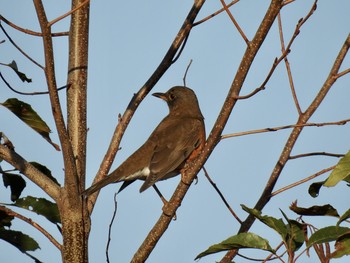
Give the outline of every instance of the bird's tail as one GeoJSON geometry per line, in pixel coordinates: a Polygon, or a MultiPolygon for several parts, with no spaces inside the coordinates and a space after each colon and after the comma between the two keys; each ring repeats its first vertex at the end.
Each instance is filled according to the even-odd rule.
{"type": "Polygon", "coordinates": [[[93,185],[84,191],[83,190],[82,195],[86,197],[90,195],[104,187],[109,184],[112,183],[119,182],[117,181],[116,181],[115,177],[111,176],[108,176],[93,185]]]}

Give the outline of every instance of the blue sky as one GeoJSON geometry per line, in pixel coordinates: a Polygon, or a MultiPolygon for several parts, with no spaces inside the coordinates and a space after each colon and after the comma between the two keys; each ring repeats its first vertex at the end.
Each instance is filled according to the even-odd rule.
{"type": "MultiPolygon", "coordinates": [[[[91,8],[88,104],[88,136],[87,185],[91,184],[110,141],[119,113],[123,113],[133,94],[142,86],[158,65],[169,47],[194,1],[153,1],[92,1],[91,8]]],[[[209,134],[217,117],[245,50],[245,44],[227,15],[223,13],[193,29],[182,56],[167,72],[154,88],[155,92],[165,91],[176,85],[182,85],[182,78],[189,61],[193,60],[186,82],[197,94],[209,134]]],[[[204,165],[241,220],[247,216],[240,208],[240,204],[254,207],[291,131],[285,130],[280,132],[251,135],[223,140],[204,165]]],[[[198,184],[192,186],[177,214],[177,220],[172,222],[147,262],[192,262],[196,255],[215,243],[219,242],[236,233],[240,226],[230,214],[204,176],[200,171],[198,184]]],[[[296,90],[302,109],[306,109],[324,82],[338,52],[349,32],[350,18],[348,14],[350,2],[345,0],[319,1],[317,11],[302,28],[289,56],[296,90]]],[[[247,100],[238,101],[223,134],[284,125],[294,124],[298,117],[292,98],[284,64],[280,64],[264,91],[247,100]]],[[[161,213],[162,204],[154,191],[138,192],[141,182],[136,182],[118,196],[118,214],[113,229],[110,253],[111,262],[128,262],[161,213]]],[[[16,146],[16,151],[29,160],[45,164],[59,181],[63,182],[62,157],[54,149],[4,108],[0,108],[0,128],[16,146]]],[[[143,143],[167,112],[166,104],[154,97],[147,96],[136,112],[121,143],[122,149],[118,154],[112,167],[115,168],[143,143]]],[[[300,206],[331,203],[342,213],[348,209],[348,202],[344,200],[348,189],[345,184],[329,189],[324,189],[316,200],[307,194],[309,182],[274,197],[264,210],[264,214],[280,217],[279,207],[292,218],[297,217],[287,208],[296,198],[300,206]]],[[[348,135],[350,131],[349,125],[318,128],[305,128],[291,154],[320,151],[344,154],[349,150],[348,135]]],[[[90,240],[90,262],[104,262],[108,227],[113,211],[113,194],[119,186],[111,185],[101,191],[92,219],[92,230],[90,240]]],[[[242,90],[242,95],[248,94],[263,82],[275,58],[281,56],[277,23],[275,23],[253,64],[242,90]]],[[[346,76],[338,80],[310,122],[330,122],[349,118],[350,77],[346,76]]],[[[42,72],[21,56],[8,42],[0,46],[0,62],[9,63],[14,59],[21,70],[34,80],[30,85],[23,85],[9,69],[1,68],[2,72],[14,86],[26,91],[46,90],[42,72]]],[[[276,187],[278,189],[335,164],[339,160],[329,157],[310,157],[289,161],[276,187]]],[[[270,1],[243,0],[230,9],[249,39],[253,37],[270,1]]],[[[0,1],[3,16],[24,28],[40,31],[31,1],[0,1]]],[[[314,2],[298,0],[282,9],[282,17],[286,42],[290,38],[298,20],[306,15],[314,2]]],[[[47,96],[20,96],[12,93],[1,83],[0,102],[14,96],[30,103],[54,131],[54,126],[47,96]]],[[[45,238],[30,227],[18,222],[12,228],[23,230],[37,239],[42,249],[34,254],[44,262],[60,262],[60,254],[45,238]]],[[[55,39],[56,76],[59,86],[64,86],[67,76],[67,38],[55,39]]],[[[36,59],[43,63],[41,39],[15,32],[3,24],[15,41],[36,59]]],[[[9,245],[0,241],[1,261],[6,262],[33,262],[9,245]]],[[[69,4],[44,1],[50,20],[69,10],[69,4]]],[[[279,244],[278,235],[256,222],[251,231],[269,239],[273,247],[279,244]]],[[[221,8],[220,1],[207,1],[196,20],[203,18],[221,8]]],[[[179,181],[178,177],[158,184],[165,197],[170,197],[179,181]]],[[[45,196],[41,189],[28,183],[23,195],[45,196]]],[[[65,19],[54,26],[53,31],[67,31],[69,22],[65,19]]],[[[335,219],[313,219],[310,220],[319,226],[336,223],[335,219]]],[[[203,258],[200,262],[213,262],[222,258],[223,252],[203,258]]],[[[260,258],[267,254],[256,251],[240,251],[244,254],[260,258]]],[[[1,190],[0,202],[9,202],[9,190],[1,190]]],[[[304,257],[303,262],[316,262],[314,254],[311,258],[304,257]]],[[[59,233],[53,226],[48,227],[59,240],[59,233]]],[[[343,69],[349,68],[349,56],[344,62],[343,69]]],[[[51,138],[58,143],[57,134],[53,131],[51,138]]],[[[65,105],[65,94],[61,92],[61,102],[65,105]]],[[[35,220],[47,225],[40,217],[34,216],[35,220]]],[[[347,262],[347,257],[333,262],[347,262]]],[[[325,179],[324,175],[315,181],[325,179]]],[[[11,168],[2,163],[3,168],[11,168]]]]}

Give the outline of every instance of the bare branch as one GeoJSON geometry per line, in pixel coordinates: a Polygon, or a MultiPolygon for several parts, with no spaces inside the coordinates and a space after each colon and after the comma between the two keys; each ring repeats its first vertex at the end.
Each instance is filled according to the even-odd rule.
{"type": "Polygon", "coordinates": [[[311,180],[323,174],[332,170],[337,166],[335,165],[330,167],[329,167],[318,172],[312,175],[297,182],[291,184],[282,188],[271,193],[271,197],[281,193],[287,190],[302,184],[311,180]]]}
{"type": "MultiPolygon", "coordinates": [[[[270,200],[272,191],[281,173],[289,158],[289,156],[302,130],[302,127],[295,127],[291,133],[274,168],[268,181],[261,195],[254,208],[258,210],[262,210],[263,208],[270,200]]],[[[316,110],[319,106],[336,80],[335,81],[335,76],[337,75],[341,65],[349,49],[350,45],[350,34],[349,34],[337,57],[335,61],[328,77],[324,84],[315,98],[306,111],[300,116],[298,120],[297,125],[301,125],[306,123],[316,110]]],[[[245,232],[249,230],[255,220],[254,216],[249,215],[245,221],[244,221],[239,230],[239,233],[245,232]]],[[[229,262],[237,254],[237,250],[231,250],[222,258],[221,262],[224,263],[229,262]]],[[[281,2],[278,2],[280,8],[281,2]]]]}
{"type": "Polygon", "coordinates": [[[17,218],[27,223],[32,226],[40,232],[55,246],[60,250],[61,250],[61,245],[53,236],[37,223],[31,219],[24,216],[4,206],[1,206],[0,204],[0,211],[2,211],[6,213],[7,215],[16,217],[17,218]]]}
{"type": "Polygon", "coordinates": [[[3,159],[14,167],[42,189],[52,198],[57,201],[60,196],[60,187],[55,183],[48,177],[28,162],[21,156],[14,151],[1,144],[0,145],[0,159],[3,159]]]}
{"type": "Polygon", "coordinates": [[[220,1],[222,4],[224,8],[224,9],[237,29],[240,34],[246,43],[248,47],[249,45],[250,44],[248,39],[241,28],[237,22],[234,18],[232,14],[229,9],[224,0],[220,0],[220,1]]]}
{"type": "MultiPolygon", "coordinates": [[[[33,0],[39,22],[42,31],[43,37],[43,41],[45,60],[45,75],[48,87],[50,100],[51,104],[52,112],[56,126],[62,148],[65,171],[71,173],[64,179],[70,178],[70,179],[74,178],[77,179],[77,171],[76,167],[75,158],[67,131],[62,111],[58,93],[57,88],[55,73],[55,63],[53,51],[53,46],[51,33],[51,29],[48,25],[48,22],[44,8],[41,0],[33,0]]],[[[76,185],[76,193],[78,196],[78,185],[76,185]]],[[[74,191],[69,191],[69,194],[74,194],[74,191]]]]}
{"type": "Polygon", "coordinates": [[[347,119],[343,120],[334,122],[314,123],[297,124],[293,125],[288,125],[262,129],[254,130],[243,132],[229,134],[223,135],[222,134],[221,139],[225,139],[235,137],[243,136],[247,135],[254,134],[269,132],[273,132],[286,129],[301,127],[318,127],[334,125],[344,125],[349,122],[350,122],[350,119],[347,119]]]}
{"type": "Polygon", "coordinates": [[[186,69],[183,79],[184,86],[186,87],[186,79],[188,71],[192,63],[192,59],[191,59],[186,69]]]}
{"type": "MultiPolygon", "coordinates": [[[[210,19],[223,12],[224,10],[225,12],[225,8],[223,8],[206,17],[197,22],[194,23],[193,26],[194,27],[210,19]]],[[[228,8],[237,3],[238,1],[239,3],[239,0],[235,0],[230,3],[226,5],[227,7],[228,8]]]]}
{"type": "MultiPolygon", "coordinates": [[[[293,98],[293,99],[299,115],[303,114],[296,94],[293,78],[289,61],[286,55],[284,58],[284,60],[287,72],[289,82],[293,98]]],[[[279,13],[278,18],[278,22],[280,38],[282,53],[286,53],[286,49],[285,49],[283,33],[281,17],[281,13],[279,13]]]]}
{"type": "Polygon", "coordinates": [[[290,160],[300,158],[312,156],[324,156],[337,157],[339,158],[344,156],[344,154],[336,154],[324,152],[311,152],[313,153],[298,154],[300,155],[289,156],[289,158],[290,160]]]}
{"type": "MultiPolygon", "coordinates": [[[[264,190],[256,204],[254,208],[258,210],[262,210],[265,205],[267,204],[271,197],[271,194],[276,183],[279,178],[284,167],[289,159],[290,154],[302,130],[302,127],[295,127],[291,133],[278,160],[266,185],[264,190]]],[[[327,94],[330,89],[336,81],[336,77],[342,63],[343,62],[350,47],[350,33],[346,39],[331,69],[328,77],[313,101],[307,109],[299,118],[297,124],[298,126],[305,124],[317,109],[327,94]]],[[[239,232],[246,232],[251,226],[255,220],[254,216],[249,215],[240,228],[239,232]]],[[[227,253],[221,262],[229,262],[226,260],[233,258],[238,251],[234,250],[227,253]]]]}
{"type": "Polygon", "coordinates": [[[265,90],[265,86],[260,86],[262,87],[257,88],[252,92],[249,94],[243,96],[239,96],[233,98],[239,100],[246,99],[247,99],[253,96],[259,92],[263,90],[265,90]]]}
{"type": "Polygon", "coordinates": [[[50,27],[54,24],[70,15],[79,9],[86,5],[91,1],[89,0],[87,0],[83,2],[68,12],[49,22],[48,25],[50,27]]]}
{"type": "Polygon", "coordinates": [[[117,193],[115,193],[114,196],[114,209],[112,217],[109,225],[107,245],[106,246],[106,262],[108,263],[110,262],[109,257],[109,249],[111,238],[111,234],[112,228],[116,215],[118,206],[117,203],[117,193]]]}
{"type": "Polygon", "coordinates": [[[203,165],[203,170],[206,177],[210,183],[219,195],[221,199],[230,212],[239,223],[241,224],[242,222],[235,212],[233,210],[225,198],[220,190],[214,182],[213,182],[204,166],[203,165]]]}
{"type": "MultiPolygon", "coordinates": [[[[300,32],[300,29],[305,22],[310,18],[316,9],[317,7],[317,0],[315,0],[315,1],[307,15],[303,18],[299,20],[297,25],[296,26],[294,33],[288,44],[286,48],[285,47],[284,42],[283,31],[282,26],[281,13],[279,13],[278,18],[278,22],[280,38],[282,53],[289,52],[292,44],[300,32]]],[[[291,90],[295,105],[297,109],[299,115],[301,115],[302,111],[297,97],[292,76],[290,64],[288,60],[287,56],[284,56],[284,59],[287,72],[291,90]]]]}
{"type": "MultiPolygon", "coordinates": [[[[15,93],[22,95],[46,95],[50,93],[48,91],[42,92],[22,92],[15,89],[11,86],[3,76],[0,70],[0,77],[9,89],[15,93]]],[[[69,85],[70,84],[66,85],[57,89],[59,91],[63,89],[67,89],[69,85]]]]}
{"type": "MultiPolygon", "coordinates": [[[[10,26],[15,29],[26,34],[32,35],[35,36],[41,37],[43,36],[42,33],[37,32],[27,29],[25,29],[16,25],[1,15],[0,16],[0,22],[1,20],[3,21],[10,26]]],[[[67,32],[58,32],[56,33],[52,33],[52,37],[55,37],[68,36],[69,33],[67,32]]]]}
{"type": "Polygon", "coordinates": [[[339,78],[349,73],[350,73],[350,68],[347,69],[337,74],[336,78],[339,78]]]}
{"type": "Polygon", "coordinates": [[[3,32],[14,47],[21,53],[29,60],[36,65],[42,69],[44,69],[44,67],[33,59],[17,45],[9,35],[4,28],[0,22],[0,27],[3,32]]]}

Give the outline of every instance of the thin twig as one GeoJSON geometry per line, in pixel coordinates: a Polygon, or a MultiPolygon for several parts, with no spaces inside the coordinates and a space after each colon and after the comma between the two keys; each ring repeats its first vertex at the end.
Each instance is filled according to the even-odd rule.
{"type": "Polygon", "coordinates": [[[16,217],[17,218],[27,223],[35,228],[40,232],[55,246],[61,251],[62,246],[59,243],[53,236],[37,223],[31,219],[24,216],[4,206],[0,206],[0,210],[6,213],[7,215],[16,217]]]}
{"type": "Polygon", "coordinates": [[[262,87],[257,88],[252,92],[246,95],[236,96],[233,98],[238,100],[247,99],[253,96],[259,92],[263,90],[265,90],[265,86],[260,86],[262,87]]]}
{"type": "Polygon", "coordinates": [[[224,0],[220,0],[220,1],[222,4],[224,8],[224,9],[228,15],[238,31],[246,43],[248,47],[250,43],[248,39],[241,28],[238,23],[233,16],[229,9],[224,0]]]}
{"type": "Polygon", "coordinates": [[[221,199],[230,212],[239,223],[242,224],[242,222],[235,212],[233,210],[229,204],[220,190],[217,186],[216,183],[214,183],[204,166],[202,168],[206,177],[210,183],[219,195],[221,199]]]}
{"type": "MultiPolygon", "coordinates": [[[[186,45],[187,41],[189,37],[189,33],[185,38],[183,42],[182,42],[178,52],[177,53],[174,57],[172,61],[171,60],[171,64],[174,64],[178,59],[181,55],[186,45]]],[[[189,32],[190,34],[190,31],[189,32]]]]}
{"type": "Polygon", "coordinates": [[[341,72],[336,75],[336,78],[339,78],[349,73],[350,73],[350,68],[347,69],[341,72]]]}
{"type": "MultiPolygon", "coordinates": [[[[292,44],[293,44],[296,38],[299,34],[301,26],[302,26],[311,15],[310,11],[309,13],[305,18],[298,22],[292,37],[289,42],[286,48],[284,48],[284,43],[282,29],[282,25],[280,21],[280,14],[278,17],[280,27],[279,28],[280,35],[281,41],[283,47],[281,56],[279,58],[275,58],[274,62],[267,76],[264,81],[260,86],[258,89],[260,90],[264,88],[273,74],[275,70],[281,61],[287,58],[287,55],[290,53],[292,44]]],[[[297,103],[296,95],[295,90],[293,94],[294,101],[296,101],[297,103]]],[[[313,12],[315,9],[314,5],[311,10],[313,12]]],[[[301,112],[300,107],[300,106],[296,108],[300,108],[298,112],[301,112]]],[[[293,88],[292,91],[293,93],[293,88]]],[[[299,105],[298,103],[296,104],[299,105]]]]}
{"type": "MultiPolygon", "coordinates": [[[[279,13],[278,18],[278,22],[280,38],[282,53],[283,53],[290,50],[291,46],[295,39],[299,34],[300,33],[300,29],[303,25],[313,14],[317,7],[317,1],[319,0],[315,0],[311,8],[306,16],[298,21],[295,30],[291,39],[287,46],[288,47],[285,47],[283,35],[282,22],[281,17],[281,13],[279,13]]],[[[299,115],[301,115],[302,111],[297,97],[290,65],[288,58],[285,55],[284,60],[287,72],[291,90],[294,102],[297,109],[299,115]]]]}
{"type": "Polygon", "coordinates": [[[112,228],[116,215],[117,211],[117,193],[115,193],[114,196],[114,209],[112,217],[109,225],[108,234],[108,239],[106,247],[106,260],[108,263],[110,262],[109,257],[109,248],[111,240],[111,236],[112,228]]]}
{"type": "Polygon", "coordinates": [[[0,22],[0,27],[3,32],[14,47],[28,59],[33,63],[39,67],[44,70],[44,67],[32,58],[17,45],[9,35],[0,22]]]}
{"type": "Polygon", "coordinates": [[[192,63],[192,59],[190,59],[190,61],[186,69],[183,79],[184,86],[186,87],[186,79],[188,71],[192,63]]]}
{"type": "Polygon", "coordinates": [[[304,157],[315,156],[321,156],[319,155],[326,156],[337,157],[339,158],[344,156],[344,154],[336,154],[324,152],[311,152],[313,153],[308,153],[302,154],[291,156],[289,158],[290,160],[304,157]]]}
{"type": "MultiPolygon", "coordinates": [[[[46,95],[50,93],[48,91],[42,92],[22,92],[15,89],[11,86],[3,76],[0,70],[0,77],[9,89],[14,92],[21,95],[46,95]]],[[[59,88],[57,88],[58,91],[69,88],[70,85],[68,84],[59,88]]]]}
{"type": "Polygon", "coordinates": [[[61,20],[70,15],[90,2],[90,0],[87,0],[83,2],[73,9],[66,13],[53,20],[48,23],[49,28],[50,27],[54,24],[61,20]]]}
{"type": "MultiPolygon", "coordinates": [[[[302,111],[297,97],[295,88],[293,78],[291,71],[291,67],[288,59],[286,55],[284,58],[285,65],[287,72],[289,83],[291,90],[293,99],[299,115],[301,115],[302,111]]],[[[278,16],[278,23],[279,29],[280,41],[281,45],[282,53],[285,53],[286,51],[284,41],[282,25],[281,17],[281,13],[279,13],[278,16]]]]}
{"type": "Polygon", "coordinates": [[[287,5],[294,2],[296,0],[286,0],[283,2],[283,6],[287,5]]]}
{"type": "MultiPolygon", "coordinates": [[[[263,263],[267,263],[265,262],[270,261],[275,259],[278,258],[276,257],[281,258],[281,256],[277,256],[277,254],[270,253],[272,254],[268,254],[270,255],[266,257],[262,262],[263,263]]],[[[277,252],[284,244],[283,240],[281,243],[280,241],[280,244],[274,249],[276,253],[277,253],[277,252]]]]}
{"type": "Polygon", "coordinates": [[[312,175],[297,182],[291,184],[275,191],[271,193],[271,196],[274,196],[283,192],[287,190],[297,186],[313,179],[323,174],[332,170],[337,166],[335,165],[330,167],[329,167],[318,172],[312,175]]]}
{"type": "MultiPolygon", "coordinates": [[[[193,26],[194,27],[210,19],[223,12],[224,10],[225,12],[225,8],[221,8],[221,9],[202,19],[197,22],[194,23],[193,26]]],[[[235,0],[225,6],[229,7],[228,8],[240,1],[241,0],[235,0]]]]}
{"type": "Polygon", "coordinates": [[[242,132],[234,133],[223,135],[221,136],[221,140],[229,138],[242,136],[254,134],[269,132],[273,132],[286,129],[304,127],[319,127],[333,125],[344,125],[349,122],[350,122],[350,119],[345,119],[343,120],[334,122],[314,123],[297,124],[293,125],[278,126],[278,127],[267,128],[254,130],[242,132]]]}
{"type": "MultiPolygon", "coordinates": [[[[1,15],[0,16],[0,22],[1,20],[3,21],[8,25],[17,30],[23,33],[28,34],[33,36],[42,37],[42,33],[37,32],[27,29],[20,27],[17,25],[8,20],[1,15]]],[[[69,35],[69,32],[58,32],[56,33],[52,33],[52,37],[56,37],[67,36],[69,35]]]]}

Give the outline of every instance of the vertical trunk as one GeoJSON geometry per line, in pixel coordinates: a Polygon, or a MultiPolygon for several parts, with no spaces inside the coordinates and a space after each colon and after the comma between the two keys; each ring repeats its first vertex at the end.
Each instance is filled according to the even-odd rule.
{"type": "Polygon", "coordinates": [[[62,228],[63,244],[61,254],[62,252],[62,263],[88,263],[88,239],[90,228],[90,221],[86,213],[82,212],[87,210],[82,208],[82,202],[76,202],[70,203],[70,194],[66,192],[62,191],[61,202],[59,202],[59,206],[61,217],[62,224],[62,228]]]}
{"type": "Polygon", "coordinates": [[[80,193],[85,187],[86,151],[86,139],[87,131],[86,118],[87,84],[88,62],[89,15],[89,4],[84,0],[72,0],[72,10],[76,10],[71,15],[71,21],[69,39],[69,50],[67,102],[67,128],[70,141],[71,142],[77,171],[75,173],[71,171],[65,171],[65,182],[59,205],[61,215],[62,225],[63,244],[62,257],[64,263],[83,263],[88,262],[88,239],[90,228],[90,221],[82,199],[80,193]]]}

